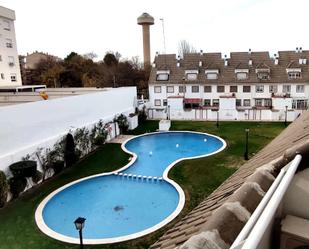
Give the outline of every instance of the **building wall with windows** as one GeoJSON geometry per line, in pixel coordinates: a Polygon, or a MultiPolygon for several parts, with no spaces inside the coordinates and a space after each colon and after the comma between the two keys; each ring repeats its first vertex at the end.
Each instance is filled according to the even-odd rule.
{"type": "Polygon", "coordinates": [[[17,50],[17,45],[16,40],[14,23],[15,19],[15,13],[14,11],[1,6],[0,7],[0,86],[18,86],[22,84],[19,61],[17,50]]]}
{"type": "Polygon", "coordinates": [[[284,119],[293,120],[308,107],[309,91],[309,51],[305,51],[300,48],[294,51],[280,51],[275,57],[270,57],[268,52],[239,52],[231,53],[229,58],[226,56],[222,57],[221,53],[200,53],[188,54],[181,58],[173,54],[163,55],[157,55],[154,62],[149,81],[149,98],[151,106],[150,118],[155,118],[158,111],[160,118],[168,115],[168,108],[173,100],[173,110],[170,114],[171,118],[180,119],[213,119],[218,117],[211,112],[219,112],[220,119],[233,120],[271,120],[276,121],[284,119]],[[175,98],[177,98],[178,107],[175,107],[175,98]]]}

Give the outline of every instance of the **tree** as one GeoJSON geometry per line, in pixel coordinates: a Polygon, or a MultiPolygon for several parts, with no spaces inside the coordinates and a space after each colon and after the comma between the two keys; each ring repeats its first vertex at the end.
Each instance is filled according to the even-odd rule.
{"type": "Polygon", "coordinates": [[[66,62],[71,61],[74,57],[79,56],[76,52],[72,52],[68,55],[67,56],[64,60],[66,62]]]}
{"type": "Polygon", "coordinates": [[[121,57],[121,54],[117,52],[108,51],[107,53],[106,51],[105,57],[104,55],[103,61],[106,65],[110,67],[112,66],[116,66],[118,63],[121,57]]]}
{"type": "Polygon", "coordinates": [[[61,74],[65,71],[65,67],[60,64],[61,63],[56,63],[55,65],[50,68],[45,72],[43,72],[41,76],[42,80],[47,86],[48,87],[60,87],[60,78],[61,74]]]}
{"type": "Polygon", "coordinates": [[[178,54],[182,57],[186,54],[192,53],[196,53],[197,52],[196,48],[192,46],[189,42],[185,40],[181,40],[178,45],[178,54]]]}
{"type": "Polygon", "coordinates": [[[82,57],[87,60],[92,60],[98,57],[96,53],[92,52],[91,52],[84,54],[82,57]]]}

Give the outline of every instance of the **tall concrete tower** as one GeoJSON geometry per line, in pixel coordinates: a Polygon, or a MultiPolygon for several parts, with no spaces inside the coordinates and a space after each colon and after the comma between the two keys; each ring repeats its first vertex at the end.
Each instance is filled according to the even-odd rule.
{"type": "Polygon", "coordinates": [[[143,43],[144,61],[144,68],[146,69],[150,67],[150,28],[149,26],[154,24],[154,18],[147,13],[143,13],[142,15],[137,18],[137,21],[138,25],[142,25],[143,33],[143,43]]]}

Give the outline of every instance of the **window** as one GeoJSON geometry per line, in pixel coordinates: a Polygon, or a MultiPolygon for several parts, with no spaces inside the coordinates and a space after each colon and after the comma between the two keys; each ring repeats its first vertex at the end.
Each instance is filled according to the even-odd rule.
{"type": "Polygon", "coordinates": [[[190,81],[197,80],[197,74],[195,73],[187,73],[186,75],[186,79],[190,81]]]}
{"type": "Polygon", "coordinates": [[[1,79],[5,79],[4,73],[1,73],[1,79]]]}
{"type": "Polygon", "coordinates": [[[257,85],[255,86],[256,90],[256,93],[263,93],[264,91],[264,86],[262,85],[257,85]]]}
{"type": "Polygon", "coordinates": [[[251,106],[251,100],[249,99],[244,99],[243,101],[243,105],[247,107],[250,106],[251,106]]]}
{"type": "Polygon", "coordinates": [[[248,93],[249,92],[250,94],[251,90],[251,86],[243,86],[243,91],[244,93],[248,93]]]}
{"type": "Polygon", "coordinates": [[[168,94],[169,93],[174,93],[174,86],[167,86],[166,90],[168,94]]]}
{"type": "Polygon", "coordinates": [[[204,106],[211,106],[211,100],[209,99],[204,99],[204,106]]]}
{"type": "Polygon", "coordinates": [[[154,93],[161,93],[161,86],[155,86],[154,89],[154,93]]]}
{"type": "Polygon", "coordinates": [[[296,85],[296,93],[304,93],[304,85],[296,85]]]}
{"type": "Polygon", "coordinates": [[[219,105],[219,99],[213,99],[213,106],[218,107],[219,105]]]}
{"type": "Polygon", "coordinates": [[[7,20],[3,20],[3,24],[4,30],[10,31],[11,27],[10,29],[10,22],[7,20]]]}
{"type": "Polygon", "coordinates": [[[224,93],[225,91],[225,86],[217,86],[217,92],[220,93],[224,93]]]}
{"type": "Polygon", "coordinates": [[[161,106],[161,100],[159,99],[155,99],[155,106],[161,106]]]}
{"type": "Polygon", "coordinates": [[[9,66],[14,66],[14,57],[12,56],[8,56],[8,62],[9,66]]]}
{"type": "Polygon", "coordinates": [[[179,86],[179,93],[185,93],[186,91],[186,86],[179,86]]]}
{"type": "Polygon", "coordinates": [[[218,79],[218,74],[216,73],[207,73],[206,76],[207,79],[210,80],[214,80],[218,79]]]}
{"type": "Polygon", "coordinates": [[[299,110],[307,109],[308,105],[308,100],[293,100],[292,104],[292,108],[295,109],[301,109],[299,110]]]}
{"type": "Polygon", "coordinates": [[[6,39],[6,47],[8,48],[12,48],[13,47],[12,40],[10,39],[6,39]]]}
{"type": "Polygon", "coordinates": [[[211,86],[204,86],[204,92],[211,92],[211,86]]]}
{"type": "Polygon", "coordinates": [[[260,72],[257,74],[257,78],[261,80],[267,80],[271,77],[269,77],[269,73],[267,72],[260,72]]]}
{"type": "Polygon", "coordinates": [[[192,86],[192,93],[198,93],[199,91],[199,86],[192,86]]]}
{"type": "Polygon", "coordinates": [[[233,93],[237,92],[237,86],[230,86],[230,92],[233,93]]]}
{"type": "Polygon", "coordinates": [[[16,82],[17,80],[16,74],[11,74],[11,82],[16,82]]]}
{"type": "Polygon", "coordinates": [[[241,101],[242,103],[241,99],[236,99],[236,106],[241,106],[241,101]]]}
{"type": "Polygon", "coordinates": [[[290,93],[291,91],[291,85],[283,85],[283,87],[282,92],[285,93],[290,93]]]}
{"type": "Polygon", "coordinates": [[[277,85],[270,85],[269,88],[269,93],[277,93],[278,89],[277,85]]]}
{"type": "Polygon", "coordinates": [[[270,99],[264,99],[264,106],[267,107],[271,107],[272,105],[272,100],[270,99]]]}
{"type": "Polygon", "coordinates": [[[156,80],[159,81],[168,81],[169,79],[169,74],[167,73],[158,73],[156,77],[156,80]]]}
{"type": "Polygon", "coordinates": [[[167,106],[167,99],[163,99],[163,106],[167,106]]]}
{"type": "Polygon", "coordinates": [[[248,78],[248,74],[244,72],[240,72],[236,73],[236,76],[237,80],[244,80],[248,78]]]}
{"type": "Polygon", "coordinates": [[[255,106],[258,107],[262,107],[262,104],[263,100],[261,99],[255,99],[255,106]]]}
{"type": "Polygon", "coordinates": [[[301,72],[288,72],[288,79],[300,79],[301,77],[301,72]]]}

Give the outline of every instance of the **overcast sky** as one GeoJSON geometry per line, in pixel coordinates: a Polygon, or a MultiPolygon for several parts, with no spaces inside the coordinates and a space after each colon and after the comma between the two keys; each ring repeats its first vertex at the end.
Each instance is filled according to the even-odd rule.
{"type": "Polygon", "coordinates": [[[179,40],[185,39],[198,50],[202,49],[206,52],[218,52],[227,53],[233,51],[246,51],[250,48],[254,51],[270,51],[274,53],[280,50],[293,50],[299,45],[308,50],[309,39],[308,18],[309,0],[193,0],[187,1],[181,0],[175,1],[167,0],[40,0],[2,0],[0,4],[16,11],[16,19],[15,23],[18,49],[20,55],[37,50],[64,57],[72,51],[83,54],[89,52],[95,52],[101,60],[107,50],[117,51],[127,58],[138,55],[142,58],[142,31],[136,20],[143,12],[147,12],[155,18],[155,25],[151,26],[151,48],[152,58],[156,51],[164,52],[162,25],[160,18],[164,18],[167,53],[177,53],[179,40]]]}

